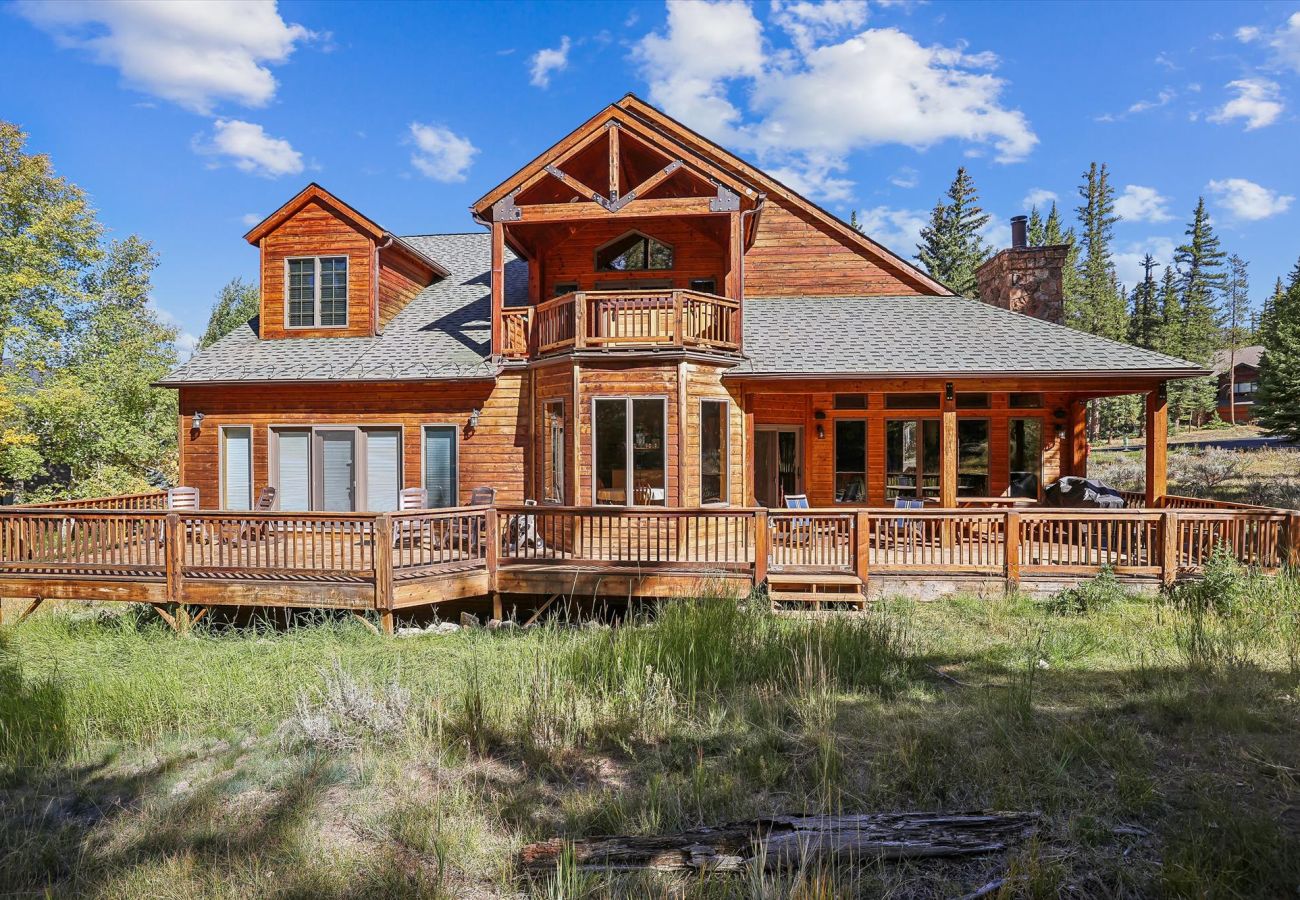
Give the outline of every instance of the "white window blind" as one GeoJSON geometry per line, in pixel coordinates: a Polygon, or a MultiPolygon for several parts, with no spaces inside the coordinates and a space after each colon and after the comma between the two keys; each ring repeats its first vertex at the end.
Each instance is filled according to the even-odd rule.
{"type": "Polygon", "coordinates": [[[252,476],[251,471],[251,429],[247,427],[227,427],[222,429],[222,459],[223,469],[222,478],[224,495],[222,499],[222,508],[229,510],[249,510],[251,506],[252,476]]]}
{"type": "Polygon", "coordinates": [[[305,430],[283,430],[278,432],[278,502],[280,510],[291,511],[308,511],[311,507],[310,480],[310,432],[305,430]]]}
{"type": "Polygon", "coordinates": [[[319,441],[321,480],[321,510],[335,512],[345,512],[354,510],[353,490],[354,466],[354,434],[349,431],[321,431],[316,433],[319,441]]]}
{"type": "Polygon", "coordinates": [[[456,506],[457,502],[456,426],[430,426],[425,428],[424,452],[425,456],[425,487],[428,493],[428,501],[431,508],[456,506]]]}
{"type": "Polygon", "coordinates": [[[398,509],[399,475],[399,465],[401,445],[401,431],[394,429],[366,429],[366,482],[367,506],[370,511],[391,511],[398,509]]]}

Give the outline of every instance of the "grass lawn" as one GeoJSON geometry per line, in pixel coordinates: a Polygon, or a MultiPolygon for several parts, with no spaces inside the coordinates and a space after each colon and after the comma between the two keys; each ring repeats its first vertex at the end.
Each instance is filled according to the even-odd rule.
{"type": "Polygon", "coordinates": [[[1300,582],[1216,571],[1201,588],[1163,599],[1129,599],[1105,581],[1053,602],[1024,598],[881,603],[865,614],[789,618],[721,601],[678,602],[628,627],[558,627],[383,639],[356,624],[319,622],[285,631],[213,630],[177,638],[143,613],[61,609],[0,630],[0,894],[112,897],[517,897],[955,897],[1004,877],[1003,896],[1295,896],[1300,878],[1300,582]],[[962,861],[884,865],[865,860],[781,873],[693,877],[561,873],[529,880],[515,863],[522,843],[553,836],[660,832],[778,812],[903,810],[1041,810],[1039,838],[1004,855],[962,861]]]}

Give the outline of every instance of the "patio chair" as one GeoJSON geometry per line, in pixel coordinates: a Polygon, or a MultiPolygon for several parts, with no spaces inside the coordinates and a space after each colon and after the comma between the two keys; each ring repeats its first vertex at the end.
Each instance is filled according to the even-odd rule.
{"type": "Polygon", "coordinates": [[[200,494],[198,487],[178,486],[167,489],[166,504],[166,509],[170,511],[198,511],[200,494]]]}
{"type": "MultiPolygon", "coordinates": [[[[271,521],[266,519],[258,519],[244,525],[237,534],[222,539],[228,543],[233,543],[246,540],[263,539],[267,536],[271,521]]],[[[255,512],[269,512],[274,510],[277,496],[277,488],[268,485],[262,488],[254,508],[255,512]]]]}
{"type": "MultiPolygon", "coordinates": [[[[409,547],[422,542],[423,530],[418,522],[411,518],[400,518],[395,520],[392,532],[392,546],[396,547],[403,542],[409,547]]],[[[403,488],[399,493],[399,511],[404,512],[428,509],[428,490],[422,487],[403,488]]]]}
{"type": "MultiPolygon", "coordinates": [[[[792,546],[798,543],[805,543],[811,539],[812,517],[793,517],[779,519],[783,524],[784,538],[787,546],[792,546]]],[[[785,507],[792,510],[809,509],[810,505],[806,494],[786,494],[784,498],[785,507]]]]}
{"type": "MultiPolygon", "coordinates": [[[[538,552],[545,551],[545,545],[537,532],[536,516],[532,514],[515,514],[510,516],[506,531],[508,546],[512,554],[518,554],[521,548],[527,548],[538,552]]],[[[537,500],[528,499],[524,501],[525,506],[537,507],[537,500]]]]}
{"type": "MultiPolygon", "coordinates": [[[[892,520],[891,527],[887,536],[889,542],[896,546],[900,543],[900,538],[904,538],[906,543],[915,544],[923,535],[921,524],[916,519],[908,517],[899,517],[892,520]]],[[[923,509],[926,505],[924,499],[912,499],[899,497],[894,500],[894,508],[900,510],[923,509]]]]}
{"type": "Polygon", "coordinates": [[[474,506],[493,505],[495,502],[495,497],[497,492],[496,488],[488,486],[481,486],[473,489],[469,505],[474,506]]]}

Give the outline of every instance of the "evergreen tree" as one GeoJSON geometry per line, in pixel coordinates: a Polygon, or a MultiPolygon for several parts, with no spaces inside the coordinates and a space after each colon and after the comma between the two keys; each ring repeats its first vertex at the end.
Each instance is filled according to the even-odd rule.
{"type": "Polygon", "coordinates": [[[1029,246],[1034,247],[1045,246],[1045,224],[1036,204],[1035,204],[1031,209],[1027,224],[1027,242],[1029,246]]]}
{"type": "Polygon", "coordinates": [[[1080,218],[1082,258],[1078,264],[1079,292],[1073,301],[1066,304],[1067,323],[1079,330],[1116,340],[1123,340],[1127,331],[1127,311],[1125,301],[1118,287],[1110,246],[1114,224],[1120,219],[1114,212],[1114,192],[1106,165],[1092,163],[1078,191],[1085,202],[1077,210],[1080,218]]]}
{"type": "Polygon", "coordinates": [[[1129,321],[1128,342],[1146,349],[1157,349],[1161,321],[1160,312],[1160,303],[1153,273],[1156,264],[1154,259],[1148,252],[1143,259],[1144,278],[1134,290],[1131,297],[1132,309],[1129,321]]]}
{"type": "Polygon", "coordinates": [[[930,222],[921,231],[921,242],[917,247],[917,259],[931,276],[961,295],[971,297],[977,296],[976,269],[993,254],[980,234],[991,218],[979,205],[978,192],[967,170],[961,166],[947,193],[948,203],[940,199],[932,212],[930,222]]]}
{"type": "MultiPolygon", "coordinates": [[[[1174,257],[1182,310],[1182,319],[1177,356],[1204,365],[1209,364],[1219,343],[1220,311],[1220,298],[1226,286],[1227,273],[1223,270],[1225,255],[1209,221],[1203,198],[1200,198],[1192,220],[1185,233],[1188,240],[1176,249],[1174,257]]],[[[1192,417],[1206,416],[1214,411],[1217,394],[1217,378],[1207,377],[1186,381],[1188,411],[1192,417]]]]}
{"type": "Polygon", "coordinates": [[[1226,318],[1223,343],[1228,351],[1227,363],[1229,408],[1229,422],[1235,424],[1235,374],[1236,356],[1238,349],[1248,341],[1250,332],[1248,321],[1250,314],[1247,262],[1234,253],[1228,259],[1229,273],[1224,293],[1226,318]]]}
{"type": "MultiPolygon", "coordinates": [[[[207,326],[197,346],[202,349],[211,345],[247,322],[259,313],[260,305],[258,288],[236,277],[222,287],[212,308],[207,326]]],[[[853,223],[856,228],[856,212],[853,223]]]]}
{"type": "MultiPolygon", "coordinates": [[[[1172,266],[1165,266],[1159,290],[1158,316],[1153,349],[1170,356],[1179,357],[1182,343],[1183,311],[1175,272],[1172,266]]],[[[1170,420],[1176,424],[1190,416],[1190,398],[1192,393],[1189,389],[1190,379],[1177,379],[1169,382],[1167,386],[1168,406],[1170,420]]]]}
{"type": "Polygon", "coordinates": [[[1042,246],[1067,245],[1069,248],[1062,274],[1062,293],[1064,305],[1067,310],[1077,303],[1080,291],[1078,268],[1079,245],[1073,228],[1063,229],[1057,205],[1054,201],[1044,224],[1042,246]]]}
{"type": "Polygon", "coordinates": [[[1292,271],[1285,290],[1275,294],[1261,325],[1261,338],[1264,348],[1255,403],[1255,411],[1258,422],[1271,433],[1300,439],[1300,261],[1292,271]]]}

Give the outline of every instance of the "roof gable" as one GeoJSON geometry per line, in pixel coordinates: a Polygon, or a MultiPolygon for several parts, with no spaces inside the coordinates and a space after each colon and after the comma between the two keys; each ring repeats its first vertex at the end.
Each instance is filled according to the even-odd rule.
{"type": "Polygon", "coordinates": [[[256,244],[312,201],[322,204],[338,217],[347,221],[373,240],[379,240],[385,233],[381,227],[313,181],[292,198],[243,235],[250,244],[256,244]]]}

